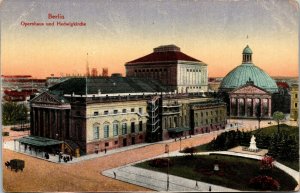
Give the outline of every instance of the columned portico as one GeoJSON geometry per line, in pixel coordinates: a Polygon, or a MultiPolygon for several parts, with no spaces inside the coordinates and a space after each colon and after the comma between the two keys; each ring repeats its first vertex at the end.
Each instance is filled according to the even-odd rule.
{"type": "Polygon", "coordinates": [[[253,85],[251,81],[244,85],[236,89],[229,93],[230,101],[230,116],[233,118],[257,118],[257,114],[260,110],[260,117],[263,118],[267,118],[265,119],[271,118],[272,107],[271,102],[271,94],[263,89],[260,88],[254,85],[253,85]]]}

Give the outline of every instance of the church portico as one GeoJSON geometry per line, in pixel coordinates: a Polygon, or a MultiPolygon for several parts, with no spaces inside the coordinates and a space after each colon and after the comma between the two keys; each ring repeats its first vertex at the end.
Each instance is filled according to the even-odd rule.
{"type": "Polygon", "coordinates": [[[271,94],[264,90],[254,85],[252,81],[248,81],[245,85],[238,88],[229,93],[230,101],[230,117],[235,118],[256,118],[259,116],[262,118],[271,118],[271,104],[272,100],[271,98],[271,94]]]}

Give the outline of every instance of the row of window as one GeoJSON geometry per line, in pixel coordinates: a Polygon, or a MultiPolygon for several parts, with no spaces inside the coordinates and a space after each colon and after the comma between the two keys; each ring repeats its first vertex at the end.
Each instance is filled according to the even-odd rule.
{"type": "Polygon", "coordinates": [[[187,87],[185,88],[192,89],[201,89],[201,86],[193,86],[195,87],[189,86],[191,87],[187,87]]]}
{"type": "MultiPolygon", "coordinates": [[[[219,115],[219,113],[222,114],[222,110],[217,110],[213,111],[210,111],[210,115],[213,115],[215,112],[215,115],[219,115]]],[[[202,118],[204,114],[204,113],[205,112],[201,112],[200,114],[202,118]]],[[[198,113],[195,113],[195,114],[196,119],[199,115],[198,113]]],[[[209,112],[207,111],[205,113],[207,117],[209,114],[209,112]]]]}
{"type": "Polygon", "coordinates": [[[187,72],[201,72],[201,70],[197,69],[187,69],[187,72]]]}
{"type": "Polygon", "coordinates": [[[166,72],[168,70],[166,69],[142,69],[138,70],[135,70],[135,72],[162,72],[162,71],[166,72]]]}
{"type": "MultiPolygon", "coordinates": [[[[93,128],[93,139],[95,140],[100,138],[99,134],[100,130],[100,126],[99,125],[95,125],[93,128]]],[[[109,135],[110,125],[103,125],[103,133],[104,138],[108,138],[110,137],[109,135]]],[[[118,136],[119,134],[119,124],[117,123],[113,123],[113,136],[118,136]]],[[[128,134],[127,133],[127,123],[122,123],[121,128],[122,126],[122,135],[128,134]]],[[[135,122],[131,122],[131,133],[134,133],[135,131],[135,122]]],[[[139,121],[139,126],[138,130],[141,131],[143,130],[142,121],[139,121]]]]}
{"type": "MultiPolygon", "coordinates": [[[[104,115],[108,115],[109,114],[109,110],[105,110],[103,113],[104,115]]],[[[143,113],[143,109],[141,108],[139,108],[138,113],[142,114],[143,113]]],[[[113,112],[112,110],[113,114],[118,114],[118,112],[119,114],[119,110],[113,110],[113,112]]],[[[95,116],[99,115],[99,111],[95,111],[94,113],[94,117],[95,116]]],[[[122,109],[122,111],[120,111],[122,113],[127,113],[127,109],[122,109]]],[[[130,111],[131,112],[135,112],[135,108],[131,108],[130,111]]]]}
{"type": "Polygon", "coordinates": [[[204,123],[206,125],[214,123],[218,123],[220,121],[225,121],[220,117],[216,117],[213,119],[206,119],[202,121],[199,121],[199,123],[196,119],[195,124],[195,126],[202,126],[204,123]]]}

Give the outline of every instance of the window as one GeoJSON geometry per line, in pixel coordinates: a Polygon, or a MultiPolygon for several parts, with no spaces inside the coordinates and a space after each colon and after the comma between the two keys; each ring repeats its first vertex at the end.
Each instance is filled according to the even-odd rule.
{"type": "Polygon", "coordinates": [[[99,112],[97,110],[95,113],[94,111],[94,116],[100,115],[99,114],[99,112]]]}
{"type": "Polygon", "coordinates": [[[127,123],[123,123],[122,126],[122,135],[128,134],[127,133],[127,123]]]}
{"type": "Polygon", "coordinates": [[[295,107],[297,108],[297,103],[295,103],[295,107]]]}
{"type": "Polygon", "coordinates": [[[213,111],[211,111],[211,115],[213,115],[213,111]]]}
{"type": "Polygon", "coordinates": [[[118,143],[118,141],[115,141],[114,144],[117,145],[118,143]]]}
{"type": "Polygon", "coordinates": [[[105,147],[109,146],[109,142],[106,142],[105,145],[105,147]]]}
{"type": "Polygon", "coordinates": [[[118,113],[118,110],[114,110],[113,113],[116,114],[118,113]]]}
{"type": "Polygon", "coordinates": [[[93,127],[93,139],[99,139],[99,125],[97,125],[93,127]]]}
{"type": "Polygon", "coordinates": [[[298,96],[298,94],[295,94],[295,98],[299,97],[298,96]]]}
{"type": "Polygon", "coordinates": [[[139,121],[139,131],[142,131],[143,129],[142,121],[139,121]]]}
{"type": "Polygon", "coordinates": [[[135,111],[134,108],[131,108],[131,112],[134,112],[135,111]]]}
{"type": "Polygon", "coordinates": [[[139,108],[139,113],[142,114],[142,108],[139,108]]]}
{"type": "Polygon", "coordinates": [[[131,133],[134,133],[135,131],[135,122],[131,122],[131,133]]]}
{"type": "Polygon", "coordinates": [[[208,116],[208,112],[206,112],[206,116],[208,116]]]}
{"type": "Polygon", "coordinates": [[[104,125],[104,138],[108,138],[109,136],[109,125],[104,125]]]}
{"type": "Polygon", "coordinates": [[[113,135],[116,136],[118,135],[118,123],[114,123],[113,126],[113,135]]]}
{"type": "Polygon", "coordinates": [[[201,117],[203,117],[203,112],[201,112],[201,117]]]}
{"type": "Polygon", "coordinates": [[[126,109],[124,109],[123,108],[122,113],[126,113],[126,109]]]}
{"type": "Polygon", "coordinates": [[[105,112],[104,110],[104,115],[108,115],[109,111],[107,109],[105,112]]]}

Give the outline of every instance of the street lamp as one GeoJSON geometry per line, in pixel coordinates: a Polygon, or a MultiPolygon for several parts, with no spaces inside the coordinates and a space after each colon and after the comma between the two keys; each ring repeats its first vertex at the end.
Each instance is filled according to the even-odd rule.
{"type": "Polygon", "coordinates": [[[165,153],[168,153],[168,158],[167,156],[168,161],[167,176],[167,192],[169,189],[169,146],[167,143],[165,146],[165,153]]]}
{"type": "Polygon", "coordinates": [[[181,150],[181,136],[179,142],[180,140],[180,152],[181,150]]]}

